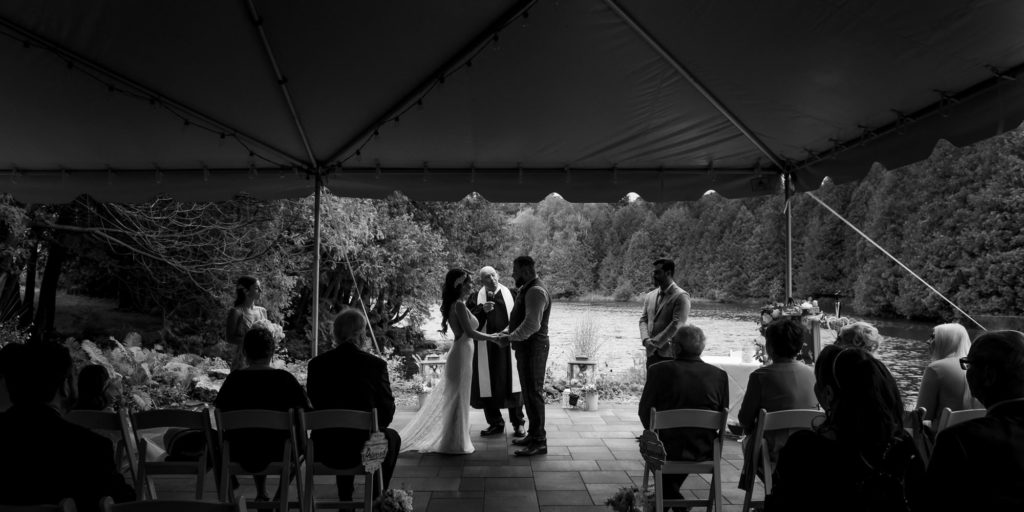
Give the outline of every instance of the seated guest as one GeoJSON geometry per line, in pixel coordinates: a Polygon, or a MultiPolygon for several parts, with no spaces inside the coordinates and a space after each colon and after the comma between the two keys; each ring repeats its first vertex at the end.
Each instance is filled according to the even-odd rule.
{"type": "Polygon", "coordinates": [[[1024,494],[1021,490],[1024,479],[1024,334],[1016,331],[995,331],[983,334],[976,338],[967,357],[962,360],[967,368],[967,380],[973,394],[987,409],[986,416],[949,427],[939,433],[928,469],[926,497],[928,507],[921,510],[1024,510],[1024,494]]]}
{"type": "Polygon", "coordinates": [[[903,429],[903,404],[896,382],[886,367],[865,349],[844,348],[833,345],[823,350],[815,364],[815,392],[826,414],[824,422],[813,430],[794,432],[781,451],[774,473],[772,494],[766,498],[766,511],[871,511],[906,510],[919,489],[924,469],[912,439],[903,429]]]}
{"type": "MultiPolygon", "coordinates": [[[[638,414],[645,429],[650,429],[651,407],[661,411],[676,409],[704,409],[718,411],[729,408],[728,376],[725,371],[702,361],[700,356],[705,346],[705,336],[701,329],[691,325],[683,325],[672,338],[675,360],[656,362],[650,366],[640,401],[638,414]]],[[[668,460],[710,460],[713,455],[713,444],[717,434],[707,429],[679,428],[659,430],[659,436],[664,444],[668,460]]],[[[679,489],[688,475],[664,475],[665,499],[682,499],[679,489]]]]}
{"type": "Polygon", "coordinates": [[[5,376],[10,356],[21,344],[16,343],[9,343],[3,347],[0,347],[0,413],[6,411],[11,405],[7,388],[5,376]]]}
{"type": "Polygon", "coordinates": [[[971,345],[967,330],[961,324],[950,323],[938,325],[934,328],[930,341],[931,362],[925,370],[916,406],[926,408],[924,419],[929,420],[937,419],[944,407],[956,411],[983,407],[973,398],[966,380],[966,373],[960,366],[959,359],[968,355],[971,345]]]}
{"type": "MultiPolygon", "coordinates": [[[[242,348],[248,367],[231,372],[223,384],[215,401],[215,406],[222,411],[257,409],[280,411],[310,408],[305,392],[294,376],[285,370],[270,367],[275,344],[272,334],[264,328],[255,328],[248,331],[245,335],[242,348]]],[[[284,443],[288,438],[287,433],[257,429],[243,429],[225,433],[225,441],[229,442],[231,461],[240,463],[246,471],[258,471],[272,462],[281,460],[284,443]]],[[[254,475],[258,501],[267,501],[266,475],[254,475]]]]}
{"type": "Polygon", "coordinates": [[[0,416],[0,492],[0,505],[56,504],[66,498],[73,498],[79,511],[98,511],[100,499],[110,495],[118,502],[135,500],[134,492],[115,469],[113,444],[105,437],[62,419],[59,407],[63,397],[60,392],[71,372],[72,362],[68,349],[60,345],[39,342],[5,347],[4,354],[8,358],[5,378],[13,406],[0,416]]]}
{"type": "Polygon", "coordinates": [[[851,347],[862,348],[873,354],[877,353],[879,347],[883,339],[877,329],[872,325],[866,322],[855,322],[841,328],[834,344],[841,347],[851,347]]]}
{"type": "MultiPolygon", "coordinates": [[[[814,392],[815,377],[813,368],[795,359],[803,347],[806,330],[799,320],[784,318],[771,322],[765,329],[765,349],[773,364],[757,369],[750,374],[738,418],[748,437],[744,439],[744,476],[749,469],[747,462],[752,461],[754,444],[750,437],[756,430],[758,416],[761,408],[770,412],[792,409],[816,409],[819,404],[814,392]]],[[[778,453],[792,431],[773,431],[766,434],[771,461],[776,461],[778,453]]],[[[744,488],[745,478],[741,475],[740,486],[744,488]]],[[[763,477],[760,466],[757,473],[763,477]]]]}
{"type": "MultiPolygon", "coordinates": [[[[402,440],[394,429],[388,428],[393,419],[396,408],[385,361],[365,351],[367,321],[362,313],[354,309],[346,309],[338,315],[334,323],[335,348],[311,360],[308,367],[308,391],[314,409],[345,409],[367,411],[377,408],[378,428],[384,433],[388,443],[388,453],[382,465],[383,487],[388,488],[397,460],[402,440]]],[[[367,432],[339,428],[337,432],[325,432],[314,437],[317,461],[338,468],[350,467],[360,463],[362,447],[368,437],[367,432]]],[[[353,476],[336,476],[340,500],[351,500],[353,491],[353,476]]],[[[379,494],[380,489],[374,489],[374,495],[379,494]]]]}
{"type": "Polygon", "coordinates": [[[83,367],[79,372],[78,381],[78,395],[72,410],[84,410],[114,412],[113,403],[116,398],[114,386],[108,370],[103,365],[94,364],[83,367]]]}

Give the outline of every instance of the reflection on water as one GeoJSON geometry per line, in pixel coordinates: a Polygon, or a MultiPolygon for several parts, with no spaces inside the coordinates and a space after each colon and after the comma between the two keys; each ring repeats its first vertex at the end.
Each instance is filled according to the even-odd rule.
{"type": "MultiPolygon", "coordinates": [[[[559,377],[564,371],[565,364],[571,357],[571,344],[574,331],[581,320],[587,318],[594,323],[602,346],[598,358],[601,371],[614,374],[632,367],[635,359],[642,357],[638,325],[642,305],[638,303],[609,303],[556,302],[552,307],[549,323],[551,346],[549,365],[559,377]]],[[[885,337],[885,341],[879,349],[879,357],[890,369],[897,381],[907,406],[914,407],[924,367],[930,362],[923,341],[928,338],[933,325],[911,321],[866,319],[876,326],[885,337]]],[[[704,302],[693,302],[689,322],[703,329],[708,339],[705,355],[729,356],[730,351],[741,351],[759,337],[757,320],[760,308],[753,306],[704,302]]],[[[427,339],[439,341],[440,316],[436,313],[424,328],[427,339]]],[[[828,331],[823,331],[823,342],[828,344],[835,338],[828,331]]]]}

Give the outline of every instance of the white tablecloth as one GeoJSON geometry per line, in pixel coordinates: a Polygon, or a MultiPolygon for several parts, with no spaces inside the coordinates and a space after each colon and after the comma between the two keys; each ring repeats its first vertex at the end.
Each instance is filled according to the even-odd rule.
{"type": "Polygon", "coordinates": [[[750,374],[756,369],[761,367],[760,363],[756,361],[748,363],[737,357],[721,356],[702,356],[703,361],[723,369],[728,374],[729,398],[729,424],[738,424],[737,415],[741,406],[750,374]]]}

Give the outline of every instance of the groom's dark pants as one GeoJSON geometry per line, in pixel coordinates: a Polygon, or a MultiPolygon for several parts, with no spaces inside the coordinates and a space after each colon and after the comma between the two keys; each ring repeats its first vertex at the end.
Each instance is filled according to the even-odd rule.
{"type": "Polygon", "coordinates": [[[520,378],[523,398],[526,414],[529,420],[528,436],[535,441],[546,441],[545,420],[545,404],[543,386],[549,348],[549,341],[534,338],[521,343],[521,347],[516,350],[517,367],[520,378]]]}

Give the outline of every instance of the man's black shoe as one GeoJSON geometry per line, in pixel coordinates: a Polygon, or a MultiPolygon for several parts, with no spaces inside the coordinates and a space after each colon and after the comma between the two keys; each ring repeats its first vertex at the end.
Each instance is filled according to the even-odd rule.
{"type": "Polygon", "coordinates": [[[544,455],[548,453],[546,442],[541,442],[533,444],[521,450],[518,450],[513,453],[517,456],[523,456],[544,455]]]}
{"type": "Polygon", "coordinates": [[[480,434],[483,437],[491,436],[505,433],[504,432],[504,425],[492,425],[487,428],[481,431],[480,434]]]}
{"type": "Polygon", "coordinates": [[[511,442],[513,445],[520,446],[529,446],[534,443],[534,439],[529,436],[525,436],[525,437],[513,439],[511,442]]]}
{"type": "Polygon", "coordinates": [[[522,438],[526,436],[525,428],[521,425],[517,425],[515,426],[514,427],[514,431],[513,436],[517,438],[522,438]]]}

